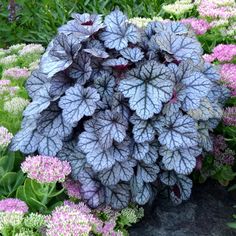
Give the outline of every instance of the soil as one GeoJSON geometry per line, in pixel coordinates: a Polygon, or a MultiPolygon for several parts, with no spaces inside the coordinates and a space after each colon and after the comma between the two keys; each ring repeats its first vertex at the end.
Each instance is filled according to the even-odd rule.
{"type": "Polygon", "coordinates": [[[190,200],[185,202],[180,205],[176,206],[171,205],[162,199],[157,200],[151,205],[145,207],[145,216],[143,220],[130,229],[130,236],[236,236],[236,231],[228,227],[227,223],[232,221],[232,215],[236,213],[236,209],[232,207],[236,204],[236,197],[230,194],[225,188],[214,182],[210,182],[194,187],[190,200]]]}

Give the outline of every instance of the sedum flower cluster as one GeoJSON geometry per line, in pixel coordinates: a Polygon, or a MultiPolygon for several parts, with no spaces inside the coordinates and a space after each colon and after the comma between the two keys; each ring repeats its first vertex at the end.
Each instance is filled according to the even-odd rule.
{"type": "Polygon", "coordinates": [[[208,29],[212,28],[211,27],[209,23],[205,20],[203,19],[191,18],[187,18],[185,19],[181,19],[183,20],[179,21],[183,23],[191,26],[193,30],[197,35],[201,35],[206,33],[208,29]]]}
{"type": "Polygon", "coordinates": [[[29,103],[29,101],[30,100],[19,97],[14,97],[9,100],[8,100],[4,103],[3,110],[11,114],[16,115],[21,114],[25,108],[29,103]]]}
{"type": "Polygon", "coordinates": [[[64,181],[66,176],[70,174],[71,170],[70,164],[66,161],[62,161],[57,158],[58,157],[52,157],[39,155],[37,156],[28,156],[25,160],[21,165],[21,168],[24,173],[27,173],[28,178],[38,181],[40,183],[45,183],[62,182],[64,181]]]}
{"type": "Polygon", "coordinates": [[[62,183],[62,185],[65,189],[67,193],[68,196],[74,198],[79,199],[81,198],[81,194],[80,192],[81,186],[79,182],[77,181],[75,181],[71,179],[68,179],[62,183]]]}
{"type": "Polygon", "coordinates": [[[236,64],[228,63],[221,65],[220,69],[221,77],[221,78],[227,85],[232,91],[231,95],[234,96],[236,96],[236,64]]]}
{"type": "Polygon", "coordinates": [[[2,126],[0,126],[0,149],[4,149],[10,144],[11,140],[13,137],[12,133],[9,132],[8,129],[2,126]]]}
{"type": "Polygon", "coordinates": [[[163,5],[162,9],[167,13],[174,15],[178,17],[183,15],[187,13],[192,10],[197,5],[199,1],[183,0],[178,0],[173,3],[174,4],[163,5]]]}
{"type": "Polygon", "coordinates": [[[14,212],[27,213],[28,211],[28,207],[25,202],[21,201],[20,199],[12,198],[5,198],[7,199],[0,200],[0,212],[14,212]]]}
{"type": "Polygon", "coordinates": [[[225,125],[234,126],[236,126],[236,106],[232,106],[234,107],[228,107],[224,110],[224,114],[223,121],[225,125]]]}

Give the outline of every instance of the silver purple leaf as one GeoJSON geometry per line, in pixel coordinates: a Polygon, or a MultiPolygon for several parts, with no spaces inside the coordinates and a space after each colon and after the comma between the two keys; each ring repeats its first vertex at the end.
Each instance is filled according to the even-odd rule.
{"type": "Polygon", "coordinates": [[[152,117],[156,113],[160,113],[162,106],[162,102],[166,102],[171,99],[173,90],[174,83],[171,79],[171,74],[169,69],[163,65],[158,63],[154,61],[149,61],[136,69],[130,70],[128,74],[126,79],[124,79],[120,82],[119,89],[125,97],[129,98],[129,102],[131,109],[135,110],[138,116],[143,119],[148,119],[152,117]]]}
{"type": "Polygon", "coordinates": [[[173,170],[177,173],[180,174],[184,174],[186,175],[191,173],[195,167],[196,165],[196,157],[200,155],[202,151],[201,148],[197,147],[181,148],[174,151],[169,150],[165,147],[161,147],[160,151],[160,155],[163,156],[162,161],[165,166],[166,170],[173,170]]]}
{"type": "Polygon", "coordinates": [[[133,142],[131,145],[131,154],[133,158],[137,160],[141,160],[145,159],[146,155],[149,151],[149,146],[148,142],[141,143],[137,143],[133,142]]]}
{"type": "Polygon", "coordinates": [[[36,131],[29,128],[26,128],[19,131],[18,132],[12,139],[10,146],[10,150],[13,151],[20,151],[25,154],[28,154],[33,153],[37,150],[39,143],[39,135],[36,131]]]}
{"type": "Polygon", "coordinates": [[[154,182],[157,178],[157,174],[159,173],[160,169],[158,165],[153,163],[151,164],[146,164],[142,162],[139,162],[138,166],[137,164],[137,175],[145,182],[154,182]]]}
{"type": "Polygon", "coordinates": [[[77,122],[81,120],[84,116],[89,116],[93,115],[96,109],[96,104],[100,99],[100,97],[96,90],[96,89],[90,87],[86,88],[85,88],[78,84],[74,85],[76,86],[70,88],[65,92],[65,96],[61,97],[60,101],[59,102],[59,106],[63,111],[62,110],[63,119],[67,122],[72,125],[77,122]]]}
{"type": "Polygon", "coordinates": [[[126,160],[128,161],[121,162],[117,162],[113,165],[111,169],[107,169],[100,172],[98,176],[102,183],[103,184],[107,186],[112,185],[116,185],[118,182],[123,181],[129,181],[133,175],[134,173],[133,167],[137,164],[135,162],[131,160],[126,160]]]}
{"type": "Polygon", "coordinates": [[[160,46],[161,50],[165,51],[170,54],[174,56],[176,60],[183,60],[192,59],[192,58],[194,54],[199,55],[199,61],[200,59],[200,55],[201,55],[203,51],[202,52],[201,44],[194,38],[188,37],[184,35],[176,35],[171,32],[166,31],[164,32],[160,32],[162,33],[156,35],[155,40],[156,38],[156,43],[160,46]]]}
{"type": "Polygon", "coordinates": [[[40,90],[44,88],[46,84],[50,82],[50,80],[48,79],[46,74],[41,72],[38,68],[37,70],[33,71],[32,73],[26,82],[26,89],[29,95],[33,100],[39,91],[40,90]]]}
{"type": "Polygon", "coordinates": [[[62,149],[58,152],[56,156],[60,159],[64,161],[68,161],[70,164],[72,171],[72,177],[77,180],[81,171],[83,170],[86,164],[86,160],[85,156],[81,150],[76,146],[76,142],[72,141],[68,142],[65,142],[63,145],[62,149]]]}
{"type": "Polygon", "coordinates": [[[123,49],[127,47],[129,42],[133,43],[134,44],[138,42],[140,38],[138,30],[135,26],[127,23],[127,18],[121,11],[117,10],[115,10],[105,17],[105,18],[104,22],[106,26],[105,31],[101,33],[101,40],[103,40],[106,47],[110,49],[114,49],[119,50],[123,49]]]}
{"type": "Polygon", "coordinates": [[[73,86],[73,82],[65,73],[61,72],[60,72],[56,74],[51,78],[50,85],[51,85],[49,90],[49,94],[52,96],[60,96],[64,94],[66,90],[72,86],[73,86]]]}
{"type": "Polygon", "coordinates": [[[189,116],[188,115],[184,115],[181,112],[174,114],[171,116],[166,118],[165,126],[163,127],[158,139],[159,141],[162,145],[166,145],[168,149],[173,150],[175,150],[181,147],[185,148],[193,146],[196,146],[198,143],[198,138],[197,131],[196,129],[194,120],[189,116]]]}
{"type": "Polygon", "coordinates": [[[84,53],[80,53],[72,65],[71,65],[69,74],[71,78],[73,78],[77,83],[82,85],[86,83],[86,81],[88,81],[92,73],[91,62],[90,57],[88,54],[84,53]]]}
{"type": "Polygon", "coordinates": [[[172,190],[170,194],[171,200],[176,204],[180,204],[182,201],[187,200],[190,198],[192,186],[192,180],[186,176],[182,175],[177,175],[177,181],[176,185],[172,188],[172,190]]]}
{"type": "Polygon", "coordinates": [[[37,124],[38,122],[37,128],[39,132],[39,133],[43,134],[47,136],[53,136],[57,134],[62,139],[67,136],[69,136],[72,132],[73,126],[65,122],[62,116],[62,112],[60,108],[58,107],[57,103],[51,103],[51,104],[47,109],[42,112],[39,118],[37,124]]]}
{"type": "Polygon", "coordinates": [[[106,204],[110,205],[112,208],[117,209],[121,209],[127,207],[130,200],[130,193],[129,186],[126,184],[121,183],[121,184],[114,185],[112,186],[108,186],[105,188],[106,204]]]}
{"type": "Polygon", "coordinates": [[[56,156],[56,155],[61,149],[63,145],[63,143],[59,135],[57,134],[56,134],[49,136],[41,135],[40,133],[40,136],[38,140],[38,153],[41,155],[52,156],[56,156]]]}
{"type": "Polygon", "coordinates": [[[172,186],[176,184],[177,180],[176,175],[174,172],[175,171],[165,171],[161,173],[160,173],[159,177],[161,182],[166,185],[168,186],[172,186]]]}
{"type": "Polygon", "coordinates": [[[140,50],[141,49],[136,47],[132,48],[128,48],[130,47],[123,49],[120,51],[120,54],[126,59],[131,61],[132,62],[137,62],[143,59],[144,55],[144,53],[140,50]]]}
{"type": "Polygon", "coordinates": [[[67,36],[64,34],[59,34],[53,41],[53,45],[49,52],[45,53],[42,58],[40,64],[40,66],[42,70],[42,72],[48,74],[48,77],[51,77],[58,72],[63,71],[69,67],[72,63],[73,62],[73,58],[79,51],[81,47],[81,45],[79,41],[72,35],[67,36]]]}
{"type": "Polygon", "coordinates": [[[133,125],[133,127],[132,132],[134,136],[134,140],[138,143],[142,143],[147,141],[149,142],[153,140],[156,133],[154,125],[154,121],[151,119],[146,120],[142,120],[139,116],[135,115],[134,115],[130,117],[130,121],[133,125]]]}
{"type": "Polygon", "coordinates": [[[99,112],[96,117],[96,132],[98,135],[100,144],[101,144],[103,148],[108,148],[112,146],[112,144],[113,140],[118,142],[122,142],[125,139],[126,135],[126,131],[128,127],[128,122],[122,118],[122,117],[119,113],[113,112],[109,110],[107,110],[103,112],[99,112]]]}
{"type": "Polygon", "coordinates": [[[100,95],[103,101],[107,103],[112,99],[114,92],[114,90],[116,83],[115,79],[110,73],[106,72],[102,72],[101,75],[94,77],[94,83],[95,87],[100,95]]]}

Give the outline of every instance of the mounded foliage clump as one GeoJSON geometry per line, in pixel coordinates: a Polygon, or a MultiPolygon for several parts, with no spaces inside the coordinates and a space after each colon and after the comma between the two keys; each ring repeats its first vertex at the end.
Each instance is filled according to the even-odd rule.
{"type": "Polygon", "coordinates": [[[25,85],[32,100],[25,110],[21,129],[12,140],[11,150],[19,150],[25,154],[37,153],[41,155],[56,156],[71,163],[72,177],[80,182],[83,199],[93,208],[106,204],[118,209],[128,206],[129,201],[144,205],[159,192],[166,193],[176,204],[190,197],[192,182],[188,176],[196,166],[196,158],[201,154],[212,149],[210,133],[217,125],[222,115],[222,105],[227,95],[227,91],[219,82],[220,76],[212,65],[203,61],[201,46],[191,31],[179,22],[150,22],[144,30],[131,24],[122,12],[115,10],[104,18],[100,15],[72,14],[73,19],[58,29],[58,34],[49,45],[41,60],[39,69],[33,72],[25,85]]]}

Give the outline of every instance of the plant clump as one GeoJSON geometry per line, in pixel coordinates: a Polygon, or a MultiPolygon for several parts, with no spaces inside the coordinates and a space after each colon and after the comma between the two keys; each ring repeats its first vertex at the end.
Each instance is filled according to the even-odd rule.
{"type": "Polygon", "coordinates": [[[32,73],[26,84],[27,91],[32,100],[23,113],[21,129],[15,136],[11,144],[11,150],[29,154],[36,153],[40,155],[57,157],[70,163],[72,171],[71,177],[79,182],[81,198],[93,208],[106,204],[116,209],[125,208],[131,201],[143,205],[155,197],[160,191],[170,197],[177,204],[189,198],[193,182],[188,176],[196,166],[196,160],[199,155],[213,148],[211,133],[222,117],[222,106],[229,92],[219,81],[220,77],[214,66],[204,61],[202,57],[203,51],[193,32],[180,22],[149,22],[146,27],[139,28],[128,21],[127,17],[119,10],[115,10],[103,19],[101,15],[79,14],[72,14],[73,19],[59,28],[58,34],[49,45],[41,60],[39,68],[32,73]]]}

